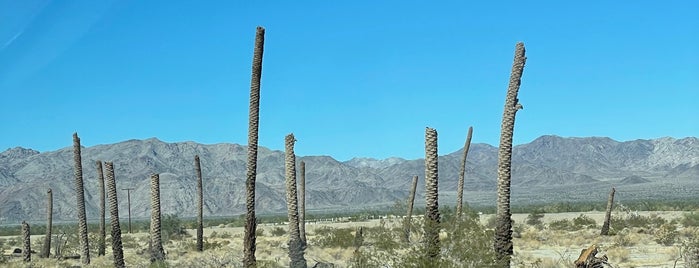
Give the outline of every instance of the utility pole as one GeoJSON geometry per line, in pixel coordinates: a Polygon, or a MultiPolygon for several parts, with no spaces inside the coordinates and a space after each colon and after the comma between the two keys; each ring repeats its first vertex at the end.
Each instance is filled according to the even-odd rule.
{"type": "Polygon", "coordinates": [[[129,233],[132,233],[131,222],[131,213],[130,196],[130,191],[134,190],[134,188],[125,188],[121,190],[125,190],[127,191],[127,195],[128,213],[128,225],[129,233]]]}

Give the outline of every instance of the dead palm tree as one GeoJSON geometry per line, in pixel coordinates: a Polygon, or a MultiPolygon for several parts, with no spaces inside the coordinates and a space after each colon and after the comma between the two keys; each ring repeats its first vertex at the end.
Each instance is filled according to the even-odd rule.
{"type": "Polygon", "coordinates": [[[405,242],[408,243],[410,242],[411,222],[412,218],[413,208],[415,197],[418,179],[417,175],[413,177],[410,191],[408,199],[408,204],[407,213],[405,221],[404,232],[405,232],[404,237],[405,242]]]}
{"type": "Polygon", "coordinates": [[[105,239],[106,235],[105,224],[105,192],[104,175],[102,166],[102,162],[98,160],[96,163],[98,175],[99,190],[100,196],[100,210],[99,212],[100,216],[99,229],[98,252],[98,256],[105,256],[105,239]]]}
{"type": "Polygon", "coordinates": [[[195,155],[195,168],[197,179],[197,193],[198,197],[197,204],[198,213],[197,218],[197,238],[196,247],[197,251],[203,251],[203,182],[200,161],[199,155],[195,155]]]}
{"type": "Polygon", "coordinates": [[[497,208],[494,246],[498,259],[504,266],[509,267],[510,263],[510,258],[513,253],[512,234],[512,225],[510,203],[511,167],[513,132],[516,112],[523,107],[519,102],[517,96],[521,82],[521,78],[526,60],[524,43],[519,42],[516,46],[515,54],[504,109],[501,128],[501,135],[498,156],[497,208]]]}
{"type": "Polygon", "coordinates": [[[436,130],[431,128],[426,128],[425,139],[425,172],[426,194],[425,228],[424,226],[426,249],[426,257],[434,263],[439,257],[440,247],[439,243],[440,221],[440,214],[438,208],[438,161],[437,134],[436,130]]]}
{"type": "Polygon", "coordinates": [[[299,184],[299,233],[303,249],[305,249],[307,245],[305,229],[305,171],[305,162],[301,160],[300,165],[300,170],[299,175],[300,173],[299,184]]]}
{"type": "Polygon", "coordinates": [[[47,220],[46,235],[44,240],[44,244],[42,250],[41,257],[46,258],[50,256],[51,241],[52,231],[52,210],[53,206],[52,189],[49,188],[47,191],[47,220]]]}
{"type": "Polygon", "coordinates": [[[159,178],[159,174],[151,174],[151,213],[150,236],[151,248],[150,257],[151,263],[163,261],[165,258],[164,250],[162,245],[161,212],[160,197],[159,178]]]}
{"type": "Polygon", "coordinates": [[[465,144],[463,151],[463,155],[461,164],[460,168],[459,179],[457,189],[457,206],[456,210],[457,218],[460,218],[462,214],[463,202],[463,194],[465,177],[466,165],[466,161],[470,147],[471,139],[472,137],[473,127],[469,127],[465,144]]]}
{"type": "Polygon", "coordinates": [[[80,140],[76,132],[73,135],[73,145],[74,173],[76,188],[77,205],[79,226],[79,235],[81,250],[81,262],[84,264],[90,264],[89,245],[88,234],[85,207],[84,190],[81,160],[81,149],[80,140]]]}
{"type": "Polygon", "coordinates": [[[31,260],[31,249],[30,232],[30,228],[29,224],[24,221],[21,224],[21,229],[23,240],[23,248],[22,253],[24,262],[30,262],[31,260]]]}
{"type": "Polygon", "coordinates": [[[265,28],[258,26],[256,32],[252,69],[250,98],[249,113],[249,122],[248,143],[246,181],[246,214],[244,236],[244,257],[243,262],[245,267],[256,267],[256,259],[255,255],[256,245],[256,227],[255,204],[255,191],[258,143],[259,115],[260,89],[260,85],[262,69],[262,61],[264,45],[264,38],[265,28]]]}
{"type": "Polygon", "coordinates": [[[613,207],[614,196],[615,192],[615,188],[613,187],[610,192],[608,199],[608,201],[606,211],[605,218],[601,231],[601,235],[609,235],[609,231],[611,219],[611,215],[613,207]]]}
{"type": "Polygon", "coordinates": [[[304,257],[304,250],[301,242],[299,229],[298,206],[296,171],[296,162],[294,148],[295,139],[293,134],[290,134],[285,137],[285,161],[286,193],[287,207],[289,223],[289,249],[290,267],[299,267],[304,268],[308,266],[304,257]]]}
{"type": "Polygon", "coordinates": [[[125,267],[121,234],[117,194],[113,164],[112,162],[105,162],[105,168],[107,172],[106,179],[106,183],[109,202],[111,227],[112,247],[115,267],[120,268],[125,267]]]}

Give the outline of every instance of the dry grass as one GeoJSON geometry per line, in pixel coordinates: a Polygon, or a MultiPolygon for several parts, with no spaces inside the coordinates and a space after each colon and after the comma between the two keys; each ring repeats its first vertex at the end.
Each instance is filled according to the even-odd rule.
{"type": "MultiPolygon", "coordinates": [[[[581,249],[587,248],[590,244],[598,244],[602,253],[609,257],[609,261],[618,267],[672,267],[680,255],[681,240],[695,236],[699,231],[696,227],[678,227],[678,242],[668,246],[654,242],[655,229],[634,227],[618,231],[616,235],[608,236],[599,236],[599,228],[572,231],[552,230],[548,228],[538,229],[532,226],[519,225],[520,236],[514,239],[515,251],[514,262],[516,267],[570,267],[579,254],[581,249]]],[[[238,267],[242,258],[242,228],[233,228],[222,225],[205,229],[206,244],[211,248],[202,253],[194,251],[195,239],[191,236],[182,240],[170,241],[164,245],[168,255],[166,264],[170,267],[238,267]]],[[[355,248],[323,247],[313,245],[321,228],[355,228],[359,226],[374,227],[381,225],[378,220],[364,222],[313,224],[307,225],[307,231],[309,244],[306,250],[306,257],[310,267],[317,262],[333,263],[339,267],[346,267],[353,254],[355,248]]],[[[262,235],[258,237],[257,257],[260,262],[260,267],[288,267],[287,238],[286,234],[276,236],[273,231],[280,227],[286,229],[285,225],[260,225],[262,235]]],[[[127,267],[150,267],[147,251],[148,236],[145,232],[136,234],[125,234],[125,256],[127,267]]],[[[79,266],[79,260],[40,259],[35,255],[30,267],[66,267],[79,266]]],[[[93,255],[90,267],[112,267],[112,256],[108,245],[107,256],[98,257],[93,255]]],[[[557,220],[577,218],[581,213],[560,213],[547,215],[542,219],[545,225],[557,220]]],[[[0,267],[29,267],[18,258],[6,258],[3,263],[0,258],[0,267]]],[[[4,250],[21,246],[18,239],[11,237],[0,237],[4,244],[4,250]]],[[[669,221],[682,216],[681,212],[654,212],[669,221]]],[[[600,226],[603,216],[601,211],[584,214],[595,220],[600,226]]],[[[512,216],[518,224],[525,222],[526,214],[517,214],[512,216]]],[[[44,238],[42,235],[32,237],[33,242],[44,238]]],[[[391,222],[385,227],[392,228],[396,222],[391,222]]],[[[480,220],[485,221],[490,215],[483,215],[480,220]]],[[[398,250],[398,254],[405,254],[406,251],[398,250]]],[[[440,236],[447,236],[448,232],[443,232],[440,236]]],[[[678,267],[682,267],[682,261],[678,261],[678,267]]],[[[194,230],[188,230],[189,234],[194,234],[194,230]]]]}

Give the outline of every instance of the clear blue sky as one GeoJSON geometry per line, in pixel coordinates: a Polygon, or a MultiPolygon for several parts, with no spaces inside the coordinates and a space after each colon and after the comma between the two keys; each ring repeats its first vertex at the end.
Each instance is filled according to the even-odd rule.
{"type": "Polygon", "coordinates": [[[424,156],[424,127],[437,128],[441,155],[461,149],[469,126],[474,126],[474,142],[497,145],[506,90],[516,41],[525,41],[528,56],[519,97],[525,108],[516,115],[515,144],[527,143],[544,134],[567,136],[607,136],[620,141],[665,137],[699,136],[699,1],[532,1],[524,5],[521,1],[92,1],[0,0],[0,150],[19,146],[48,151],[71,146],[71,134],[77,130],[85,146],[156,137],[167,142],[190,141],[205,143],[247,143],[248,103],[255,26],[267,28],[262,81],[260,145],[283,150],[284,135],[293,132],[297,136],[296,152],[300,155],[330,155],[342,161],[354,156],[419,158],[424,156]]]}

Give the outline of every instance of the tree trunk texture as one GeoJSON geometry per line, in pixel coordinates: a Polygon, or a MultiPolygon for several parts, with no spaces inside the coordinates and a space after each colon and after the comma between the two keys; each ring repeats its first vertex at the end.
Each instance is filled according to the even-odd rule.
{"type": "Polygon", "coordinates": [[[410,242],[411,224],[413,209],[416,191],[418,181],[418,177],[417,175],[413,177],[407,204],[407,212],[405,221],[404,226],[404,240],[407,244],[408,243],[410,242]]]}
{"type": "Polygon", "coordinates": [[[151,253],[150,259],[151,263],[156,262],[163,261],[165,258],[164,250],[162,244],[161,213],[160,197],[159,178],[159,174],[151,174],[151,222],[150,226],[151,246],[152,244],[150,255],[151,253]]]}
{"type": "Polygon", "coordinates": [[[299,175],[300,173],[299,184],[299,233],[303,249],[304,247],[304,250],[307,246],[305,227],[306,210],[305,209],[305,198],[306,200],[305,193],[305,162],[301,160],[300,164],[300,168],[299,175]]]}
{"type": "Polygon", "coordinates": [[[466,167],[467,158],[470,147],[471,139],[472,137],[473,127],[469,127],[465,144],[463,150],[462,162],[461,163],[458,183],[457,190],[457,206],[456,210],[457,218],[461,218],[463,207],[463,194],[465,177],[466,167]]]}
{"type": "Polygon", "coordinates": [[[76,192],[79,227],[78,231],[79,235],[81,252],[81,262],[84,264],[90,264],[89,243],[86,215],[85,206],[84,190],[81,157],[81,149],[80,140],[77,133],[73,133],[73,145],[74,173],[76,192]]]}
{"type": "Polygon", "coordinates": [[[98,253],[98,256],[105,256],[105,240],[106,236],[105,215],[105,188],[104,175],[101,161],[96,161],[97,170],[98,174],[98,178],[100,198],[100,208],[99,215],[100,213],[99,228],[98,253]]]}
{"type": "Polygon", "coordinates": [[[501,135],[498,156],[497,208],[494,247],[499,261],[506,267],[510,266],[511,255],[513,254],[512,233],[512,226],[510,200],[512,144],[516,112],[523,107],[519,102],[517,96],[521,82],[521,78],[526,60],[524,43],[519,42],[516,46],[515,54],[504,109],[501,128],[501,135]]]}
{"type": "Polygon", "coordinates": [[[286,188],[286,196],[289,225],[289,249],[290,267],[296,268],[299,267],[304,268],[308,266],[304,256],[304,251],[300,236],[298,210],[297,184],[296,177],[296,162],[294,148],[295,139],[293,134],[290,134],[285,137],[285,166],[286,188]]]}
{"type": "Polygon", "coordinates": [[[123,252],[119,215],[118,202],[113,163],[111,162],[105,162],[105,168],[107,172],[106,179],[107,192],[109,201],[112,245],[112,250],[114,261],[114,267],[121,268],[125,267],[123,252]]]}
{"type": "Polygon", "coordinates": [[[613,207],[614,196],[615,192],[615,188],[612,188],[609,195],[608,200],[606,211],[605,218],[601,231],[601,235],[609,235],[610,224],[611,220],[611,215],[613,207]]]}
{"type": "Polygon", "coordinates": [[[31,260],[31,249],[30,232],[30,228],[29,224],[24,221],[21,224],[21,229],[23,240],[23,247],[22,254],[24,263],[25,262],[30,262],[31,260]]]}
{"type": "Polygon", "coordinates": [[[438,208],[438,161],[437,138],[437,133],[435,129],[430,128],[426,128],[425,139],[425,167],[426,197],[425,228],[424,229],[425,233],[426,253],[427,258],[435,261],[439,259],[440,247],[439,240],[440,224],[440,216],[438,208]]]}
{"type": "Polygon", "coordinates": [[[50,257],[51,240],[52,232],[52,216],[53,206],[52,189],[49,188],[47,191],[47,220],[46,235],[44,239],[44,244],[42,250],[41,257],[46,258],[50,257]]]}
{"type": "Polygon", "coordinates": [[[244,236],[244,256],[243,263],[245,267],[256,267],[256,259],[255,255],[256,247],[256,228],[255,203],[255,191],[258,143],[259,117],[260,87],[262,68],[262,63],[264,44],[264,38],[265,28],[258,26],[256,32],[252,69],[250,98],[249,113],[249,123],[248,144],[246,182],[246,214],[244,236]]]}
{"type": "Polygon", "coordinates": [[[197,203],[197,234],[196,247],[197,251],[203,251],[203,181],[199,156],[195,154],[195,168],[197,179],[197,194],[198,198],[197,203]]]}

